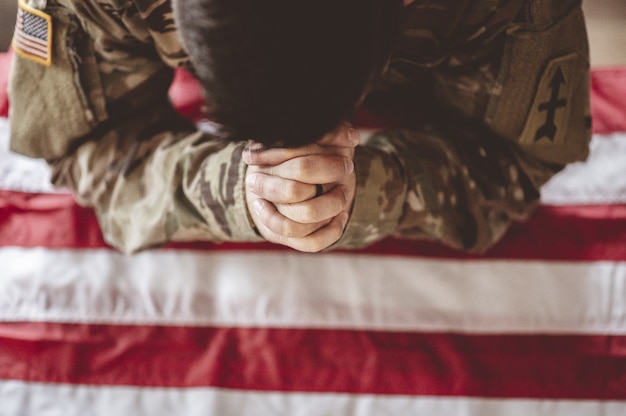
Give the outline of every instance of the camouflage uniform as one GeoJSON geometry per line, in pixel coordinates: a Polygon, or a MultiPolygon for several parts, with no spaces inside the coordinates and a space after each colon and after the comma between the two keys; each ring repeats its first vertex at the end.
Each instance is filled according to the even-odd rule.
{"type": "MultiPolygon", "coordinates": [[[[402,128],[380,132],[356,150],[357,192],[349,223],[335,247],[358,248],[390,235],[437,240],[467,250],[483,251],[501,236],[511,220],[524,219],[537,203],[540,186],[566,164],[586,158],[590,133],[588,49],[580,0],[417,0],[405,8],[406,24],[387,69],[368,102],[395,109],[402,128]]],[[[240,157],[244,143],[225,143],[201,131],[177,114],[166,97],[174,67],[190,65],[177,34],[169,0],[26,0],[26,5],[52,16],[52,64],[34,62],[22,53],[15,63],[11,87],[12,149],[29,156],[45,158],[52,167],[54,184],[72,188],[79,203],[95,206],[105,235],[110,244],[129,252],[173,240],[259,241],[247,214],[244,192],[245,165],[240,157]]]]}

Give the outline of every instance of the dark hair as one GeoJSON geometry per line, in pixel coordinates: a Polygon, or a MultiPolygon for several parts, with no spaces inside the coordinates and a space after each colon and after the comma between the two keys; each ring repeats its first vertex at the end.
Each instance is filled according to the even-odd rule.
{"type": "Polygon", "coordinates": [[[383,69],[398,31],[403,0],[176,0],[175,9],[177,25],[195,72],[203,87],[209,106],[209,117],[218,123],[224,136],[231,140],[255,140],[269,145],[276,144],[295,146],[313,142],[351,116],[366,87],[383,69]]]}

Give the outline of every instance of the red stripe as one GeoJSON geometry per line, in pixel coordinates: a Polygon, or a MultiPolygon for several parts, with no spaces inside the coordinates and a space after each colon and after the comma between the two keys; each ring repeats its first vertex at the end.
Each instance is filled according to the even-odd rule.
{"type": "Polygon", "coordinates": [[[385,332],[338,330],[124,326],[41,323],[0,324],[0,378],[40,382],[100,385],[125,385],[147,387],[216,387],[249,390],[300,392],[344,392],[349,393],[559,399],[626,399],[626,336],[562,336],[474,335],[385,332]]]}
{"type": "MultiPolygon", "coordinates": [[[[595,206],[540,207],[527,223],[513,225],[503,241],[496,245],[485,257],[493,258],[587,261],[600,260],[622,261],[626,259],[626,205],[595,206]]],[[[91,209],[78,206],[70,195],[24,193],[0,190],[0,246],[7,246],[63,248],[103,248],[107,246],[102,237],[97,221],[91,209]]],[[[452,250],[431,242],[388,239],[359,252],[449,258],[479,258],[477,256],[452,250]]],[[[246,249],[265,250],[289,250],[270,244],[217,244],[199,242],[187,244],[173,244],[166,246],[173,249],[224,250],[246,249]]]]}
{"type": "Polygon", "coordinates": [[[18,14],[17,18],[15,35],[14,36],[16,44],[24,51],[36,56],[46,59],[48,54],[48,42],[27,34],[24,32],[23,17],[24,12],[22,9],[18,9],[18,14]]]}
{"type": "Polygon", "coordinates": [[[25,53],[44,59],[48,59],[48,46],[47,42],[24,33],[23,18],[23,13],[21,9],[19,9],[18,17],[16,25],[16,30],[14,36],[14,45],[20,50],[25,53]]]}
{"type": "Polygon", "coordinates": [[[27,47],[36,50],[47,53],[47,44],[43,41],[33,38],[19,32],[16,37],[16,41],[22,45],[23,47],[27,47]]]}
{"type": "Polygon", "coordinates": [[[36,56],[43,59],[47,59],[47,55],[48,57],[47,51],[43,52],[40,50],[29,47],[31,46],[25,45],[23,44],[20,39],[16,38],[16,40],[14,44],[18,50],[24,53],[26,53],[30,55],[36,56]]]}
{"type": "Polygon", "coordinates": [[[593,119],[593,128],[594,132],[601,133],[626,132],[626,67],[616,67],[614,68],[594,68],[591,72],[591,80],[592,86],[591,95],[591,99],[593,119]]]}

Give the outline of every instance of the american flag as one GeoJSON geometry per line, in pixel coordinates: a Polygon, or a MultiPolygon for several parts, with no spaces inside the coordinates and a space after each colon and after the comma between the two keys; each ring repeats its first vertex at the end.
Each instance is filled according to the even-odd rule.
{"type": "Polygon", "coordinates": [[[15,29],[12,44],[16,52],[25,57],[48,66],[51,64],[52,60],[52,21],[51,17],[43,12],[32,8],[21,2],[19,4],[15,29]]]}
{"type": "MultiPolygon", "coordinates": [[[[51,191],[45,181],[45,165],[0,152],[0,230],[0,415],[326,415],[382,415],[571,416],[584,415],[623,416],[626,412],[626,113],[626,70],[594,70],[595,135],[589,161],[573,165],[546,186],[542,205],[527,223],[515,225],[500,244],[484,256],[472,256],[429,243],[387,240],[366,250],[308,255],[264,244],[178,244],[129,256],[112,251],[103,241],[91,210],[77,206],[69,194],[51,191]]],[[[8,123],[0,119],[0,137],[7,134],[8,123]]]]}

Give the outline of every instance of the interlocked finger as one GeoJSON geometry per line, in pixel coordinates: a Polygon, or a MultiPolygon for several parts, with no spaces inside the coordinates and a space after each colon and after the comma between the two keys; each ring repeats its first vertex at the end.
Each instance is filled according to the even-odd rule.
{"type": "Polygon", "coordinates": [[[340,212],[349,210],[346,185],[338,185],[319,197],[312,198],[302,202],[290,204],[275,204],[277,210],[286,218],[302,224],[318,223],[337,216],[340,212]]]}
{"type": "Polygon", "coordinates": [[[330,185],[314,184],[309,184],[282,178],[259,172],[250,172],[246,178],[247,189],[262,198],[274,203],[287,204],[302,202],[318,196],[322,195],[330,185]]]}
{"type": "Polygon", "coordinates": [[[315,232],[307,236],[300,239],[289,239],[283,244],[302,252],[319,252],[327,248],[337,241],[342,235],[346,224],[348,220],[348,213],[342,213],[336,217],[329,223],[315,232]]]}
{"type": "MultiPolygon", "coordinates": [[[[274,221],[270,219],[270,216],[280,216],[281,214],[271,209],[272,204],[267,201],[259,200],[259,205],[264,205],[261,209],[264,213],[259,212],[260,215],[266,219],[259,225],[259,230],[264,237],[269,241],[287,246],[299,251],[306,252],[318,252],[328,247],[338,240],[341,236],[348,220],[348,214],[344,212],[323,224],[316,224],[317,228],[313,231],[301,237],[291,237],[279,232],[274,231],[274,221]]],[[[307,226],[313,226],[311,223],[307,226]]],[[[280,231],[284,232],[285,228],[280,231]]]]}
{"type": "Polygon", "coordinates": [[[266,166],[277,165],[294,158],[310,155],[337,155],[352,158],[354,153],[354,149],[360,142],[360,134],[348,123],[344,123],[337,129],[324,135],[318,142],[300,147],[290,148],[276,148],[266,147],[259,143],[251,142],[245,147],[242,155],[245,163],[249,165],[266,166]]]}
{"type": "Polygon", "coordinates": [[[300,223],[287,218],[278,211],[275,205],[262,199],[257,199],[254,203],[255,208],[261,221],[262,227],[271,232],[275,237],[283,240],[289,238],[300,238],[308,236],[329,223],[331,219],[325,221],[305,223],[300,223]]]}
{"type": "Polygon", "coordinates": [[[275,166],[259,167],[259,171],[265,173],[283,178],[310,184],[320,184],[338,182],[344,179],[354,171],[354,165],[353,160],[347,157],[332,155],[310,155],[294,158],[275,166]]]}

